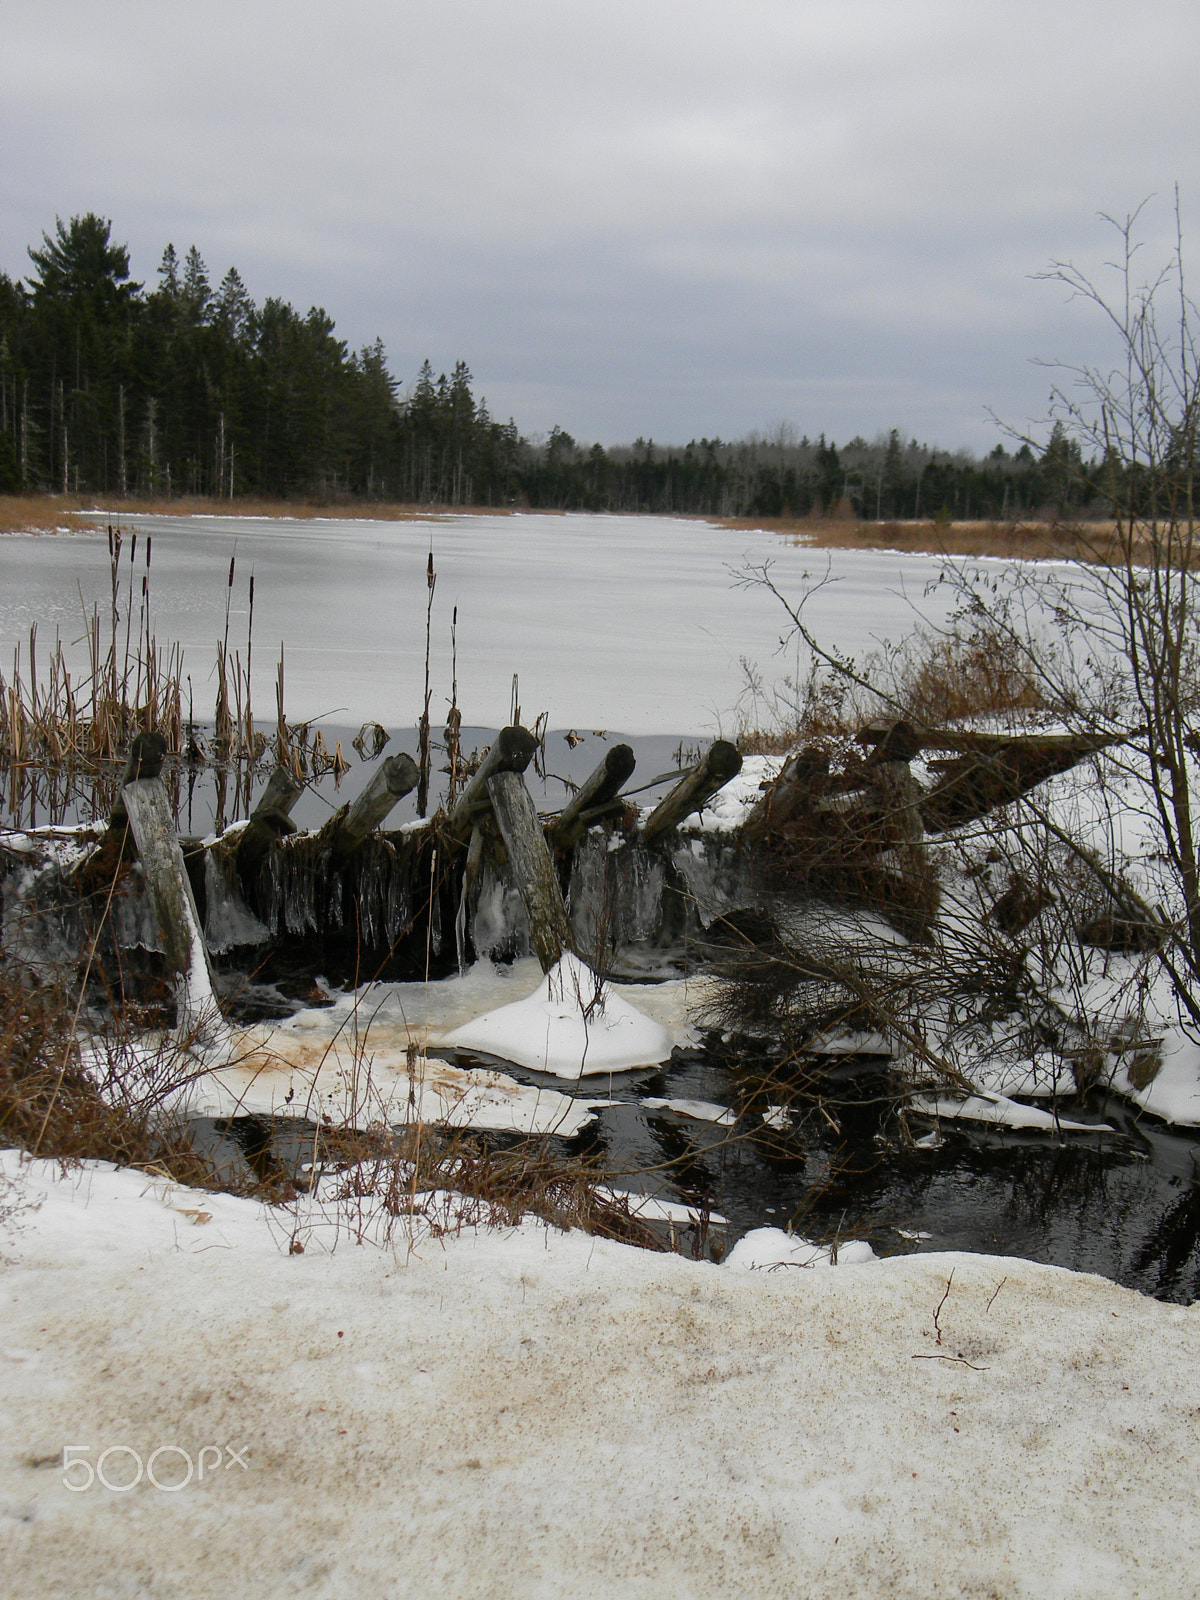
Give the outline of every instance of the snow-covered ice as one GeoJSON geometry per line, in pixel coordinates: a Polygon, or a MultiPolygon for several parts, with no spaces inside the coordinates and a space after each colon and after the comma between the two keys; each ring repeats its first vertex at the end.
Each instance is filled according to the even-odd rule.
{"type": "Polygon", "coordinates": [[[733,1126],[737,1121],[737,1114],[731,1108],[710,1102],[696,1099],[647,1097],[640,1101],[641,1106],[648,1110],[669,1110],[679,1115],[695,1120],[711,1122],[723,1126],[733,1126]]]}
{"type": "Polygon", "coordinates": [[[1026,1105],[1005,1096],[916,1096],[909,1102],[913,1112],[948,1120],[959,1119],[1020,1129],[1051,1132],[1110,1133],[1114,1131],[1109,1124],[1101,1123],[1086,1123],[1057,1116],[1039,1108],[1026,1105]]]}
{"type": "MultiPolygon", "coordinates": [[[[702,734],[733,727],[748,684],[742,661],[753,661],[767,684],[798,672],[797,653],[778,651],[787,614],[762,587],[737,587],[735,572],[770,560],[783,592],[796,594],[807,575],[832,578],[806,606],[806,620],[852,655],[865,655],[886,635],[897,641],[910,631],[920,610],[944,614],[949,602],[923,593],[940,568],[937,558],[870,551],[813,552],[764,531],[733,531],[692,519],[593,515],[446,516],[400,521],[122,516],[123,524],[153,538],[151,601],[156,635],[182,644],[189,671],[207,673],[224,626],[229,561],[236,554],[231,636],[245,652],[245,581],[255,573],[255,704],[273,707],[277,641],[286,642],[287,713],[294,722],[339,711],[349,724],[375,719],[390,727],[416,723],[424,683],[426,562],[431,547],[438,576],[433,615],[431,674],[436,696],[451,691],[451,611],[456,605],[458,699],[469,722],[498,728],[507,720],[514,672],[529,719],[545,710],[551,727],[611,728],[630,733],[702,734]],[[321,598],[321,628],[303,627],[317,593],[321,598]]],[[[0,658],[10,662],[35,621],[47,644],[57,628],[68,654],[80,631],[80,599],[106,613],[112,599],[108,551],[101,525],[92,539],[6,537],[0,544],[0,658]]]]}

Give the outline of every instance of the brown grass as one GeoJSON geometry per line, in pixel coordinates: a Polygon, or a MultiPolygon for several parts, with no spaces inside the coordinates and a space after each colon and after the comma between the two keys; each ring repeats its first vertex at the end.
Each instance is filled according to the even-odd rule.
{"type": "Polygon", "coordinates": [[[277,500],[240,497],[233,500],[196,497],[120,500],[113,496],[0,495],[0,533],[52,533],[60,530],[87,531],[126,515],[161,515],[178,516],[207,515],[294,518],[335,517],[348,520],[418,520],[452,511],[457,515],[509,515],[504,508],[377,503],[346,500],[277,500]]]}
{"type": "MultiPolygon", "coordinates": [[[[119,1166],[151,1167],[181,1183],[208,1189],[222,1186],[213,1166],[196,1152],[186,1132],[162,1112],[163,1102],[175,1085],[175,1075],[164,1058],[165,1075],[126,1064],[123,1071],[108,1070],[103,1087],[82,1065],[76,1029],[78,1007],[64,985],[24,969],[11,958],[0,965],[0,1145],[20,1148],[29,1154],[72,1163],[89,1159],[108,1160],[119,1166]]],[[[113,1051],[110,1069],[121,1057],[113,1051]]]]}
{"type": "Polygon", "coordinates": [[[765,529],[793,542],[819,549],[888,549],[941,556],[993,556],[1028,560],[1051,559],[1076,559],[1104,562],[1119,557],[1112,523],[1078,525],[1052,522],[1006,523],[983,521],[944,522],[937,520],[914,522],[876,522],[851,518],[810,516],[802,517],[716,519],[721,526],[738,530],[765,529]]]}

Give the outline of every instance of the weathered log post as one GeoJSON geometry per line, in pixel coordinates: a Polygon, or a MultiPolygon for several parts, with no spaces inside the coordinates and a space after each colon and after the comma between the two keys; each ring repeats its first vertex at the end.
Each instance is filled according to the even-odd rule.
{"type": "Polygon", "coordinates": [[[564,852],[572,848],[583,836],[591,822],[608,810],[635,769],[636,762],[631,746],[621,743],[608,750],[603,760],[575,793],[561,813],[547,824],[546,833],[555,848],[564,852]]]}
{"type": "Polygon", "coordinates": [[[923,749],[923,734],[903,721],[895,723],[874,751],[863,772],[871,802],[879,818],[886,846],[893,851],[899,870],[899,881],[903,903],[924,919],[931,917],[937,908],[939,893],[936,874],[929,858],[921,809],[925,791],[910,770],[910,762],[923,749]]]}
{"type": "Polygon", "coordinates": [[[554,864],[534,802],[520,772],[497,769],[485,781],[496,823],[506,848],[514,880],[523,901],[533,944],[544,972],[550,972],[571,944],[571,930],[554,864]]]}
{"type": "Polygon", "coordinates": [[[176,975],[180,1026],[188,1027],[216,1013],[215,981],[174,823],[170,801],[161,778],[138,778],[123,787],[122,796],[130,830],[134,836],[154,911],[162,952],[171,971],[176,975]]]}
{"type": "Polygon", "coordinates": [[[335,855],[345,857],[359,847],[382,823],[398,802],[417,786],[420,774],[417,765],[407,753],[401,753],[385,759],[357,798],[327,822],[323,830],[332,841],[335,855]]]}
{"type": "Polygon", "coordinates": [[[140,732],[131,741],[115,802],[109,816],[107,828],[96,850],[84,858],[73,874],[76,885],[84,895],[111,894],[118,878],[132,859],[135,845],[130,833],[124,790],[127,784],[142,779],[158,779],[166,753],[166,740],[159,732],[140,732]]]}
{"type": "Polygon", "coordinates": [[[703,760],[680,780],[652,811],[643,828],[643,838],[647,845],[655,844],[677,827],[686,817],[699,809],[741,771],[742,759],[735,746],[728,741],[718,740],[713,743],[703,760]]]}
{"type": "Polygon", "coordinates": [[[244,887],[251,884],[262,861],[281,837],[296,830],[289,815],[303,790],[304,784],[287,766],[280,764],[274,769],[263,792],[238,840],[236,852],[236,866],[244,887]]]}
{"type": "Polygon", "coordinates": [[[446,821],[446,829],[460,845],[467,843],[475,820],[491,803],[488,788],[488,779],[500,772],[524,773],[538,747],[538,740],[527,729],[514,725],[501,730],[446,821]]]}
{"type": "Polygon", "coordinates": [[[818,797],[829,772],[829,758],[826,752],[810,745],[789,756],[780,772],[751,811],[742,827],[741,836],[744,843],[752,846],[760,843],[773,831],[783,826],[818,797]]]}
{"type": "Polygon", "coordinates": [[[139,732],[131,742],[114,806],[110,814],[109,826],[124,828],[128,822],[124,793],[125,788],[131,781],[159,779],[167,748],[166,738],[157,731],[139,732]]]}

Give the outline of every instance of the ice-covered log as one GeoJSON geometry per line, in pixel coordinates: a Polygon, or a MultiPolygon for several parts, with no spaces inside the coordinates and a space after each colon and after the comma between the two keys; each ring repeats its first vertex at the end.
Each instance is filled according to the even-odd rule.
{"type": "Polygon", "coordinates": [[[401,753],[386,759],[376,771],[360,795],[326,825],[335,853],[342,856],[350,854],[381,825],[400,799],[412,791],[419,781],[418,766],[408,754],[401,753]]]}
{"type": "Polygon", "coordinates": [[[141,778],[124,786],[122,795],[130,828],[135,840],[155,914],[161,948],[168,965],[180,981],[180,1023],[186,1023],[215,1010],[213,973],[201,930],[200,920],[184,863],[165,786],[159,778],[141,778]]]}
{"type": "Polygon", "coordinates": [[[713,743],[703,760],[681,779],[652,811],[643,828],[643,837],[648,845],[659,842],[736,776],[741,771],[742,759],[735,746],[726,740],[718,740],[713,743]]]}
{"type": "Polygon", "coordinates": [[[274,769],[245,829],[241,832],[236,851],[236,861],[238,872],[244,884],[251,881],[264,857],[279,839],[295,829],[289,815],[305,786],[289,767],[281,763],[274,769]]]}
{"type": "Polygon", "coordinates": [[[621,788],[633,773],[636,763],[631,746],[621,743],[608,750],[603,760],[580,787],[560,814],[547,825],[547,833],[556,848],[563,851],[571,849],[583,835],[595,815],[601,812],[615,800],[621,788]]]}

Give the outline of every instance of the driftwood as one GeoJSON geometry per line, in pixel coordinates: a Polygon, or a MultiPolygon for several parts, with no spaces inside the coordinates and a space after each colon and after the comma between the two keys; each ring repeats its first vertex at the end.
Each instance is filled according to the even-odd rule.
{"type": "Polygon", "coordinates": [[[910,762],[922,748],[916,731],[905,722],[896,723],[874,752],[865,773],[868,813],[878,845],[894,863],[893,884],[887,886],[885,898],[918,918],[918,923],[927,923],[937,908],[939,896],[936,873],[930,862],[924,840],[926,829],[921,805],[925,792],[911,771],[910,762]]]}
{"type": "Polygon", "coordinates": [[[520,772],[497,770],[487,780],[487,789],[496,823],[506,848],[512,873],[525,907],[531,938],[544,973],[555,966],[571,943],[571,930],[553,861],[536,808],[520,772]]]}
{"type": "Polygon", "coordinates": [[[757,844],[772,830],[785,824],[798,812],[811,806],[824,790],[829,772],[829,756],[815,747],[807,747],[789,756],[776,779],[768,787],[743,824],[742,837],[747,844],[757,844]]]}
{"type": "Polygon", "coordinates": [[[562,812],[546,826],[546,833],[557,850],[564,852],[574,847],[590,825],[609,810],[622,787],[633,773],[636,763],[631,746],[621,743],[608,750],[603,760],[576,792],[562,812]]]}
{"type": "MultiPolygon", "coordinates": [[[[761,849],[779,845],[776,867],[799,891],[849,895],[900,913],[905,923],[925,924],[937,905],[936,875],[926,853],[925,836],[963,825],[1020,797],[1048,778],[1065,771],[1113,741],[1089,735],[1034,734],[1026,736],[923,728],[899,722],[870,724],[859,733],[859,742],[874,749],[858,770],[834,778],[811,751],[792,758],[743,826],[742,842],[761,849]],[[950,759],[928,763],[941,774],[928,790],[919,784],[908,763],[927,749],[955,752],[950,759]]],[[[1033,914],[1016,890],[995,912],[998,921],[1015,921],[1033,914]]]]}
{"type": "Polygon", "coordinates": [[[130,829],[136,842],[154,910],[163,954],[170,970],[185,980],[199,963],[206,975],[209,992],[215,992],[212,969],[201,931],[201,925],[174,824],[172,808],[163,782],[158,778],[140,778],[124,786],[122,794],[130,829]]]}
{"type": "Polygon", "coordinates": [[[698,810],[718,791],[741,771],[742,759],[735,746],[725,740],[716,740],[703,760],[681,779],[655,807],[643,828],[643,839],[652,846],[680,825],[687,816],[698,810]]]}
{"type": "Polygon", "coordinates": [[[1028,739],[1014,738],[989,744],[989,748],[964,753],[951,762],[933,763],[941,772],[937,781],[921,801],[921,811],[927,831],[938,832],[976,820],[994,808],[1014,801],[1048,779],[1067,771],[1111,742],[1086,736],[1042,736],[1028,739]]]}
{"type": "Polygon", "coordinates": [[[937,780],[921,797],[920,808],[925,831],[934,834],[979,819],[990,811],[1014,801],[1049,778],[1071,769],[1083,760],[1121,740],[1093,734],[1005,734],[956,729],[930,729],[898,724],[872,723],[858,734],[860,743],[882,747],[897,727],[905,727],[913,743],[913,756],[921,751],[947,752],[955,759],[930,761],[929,765],[939,773],[937,780]]]}

